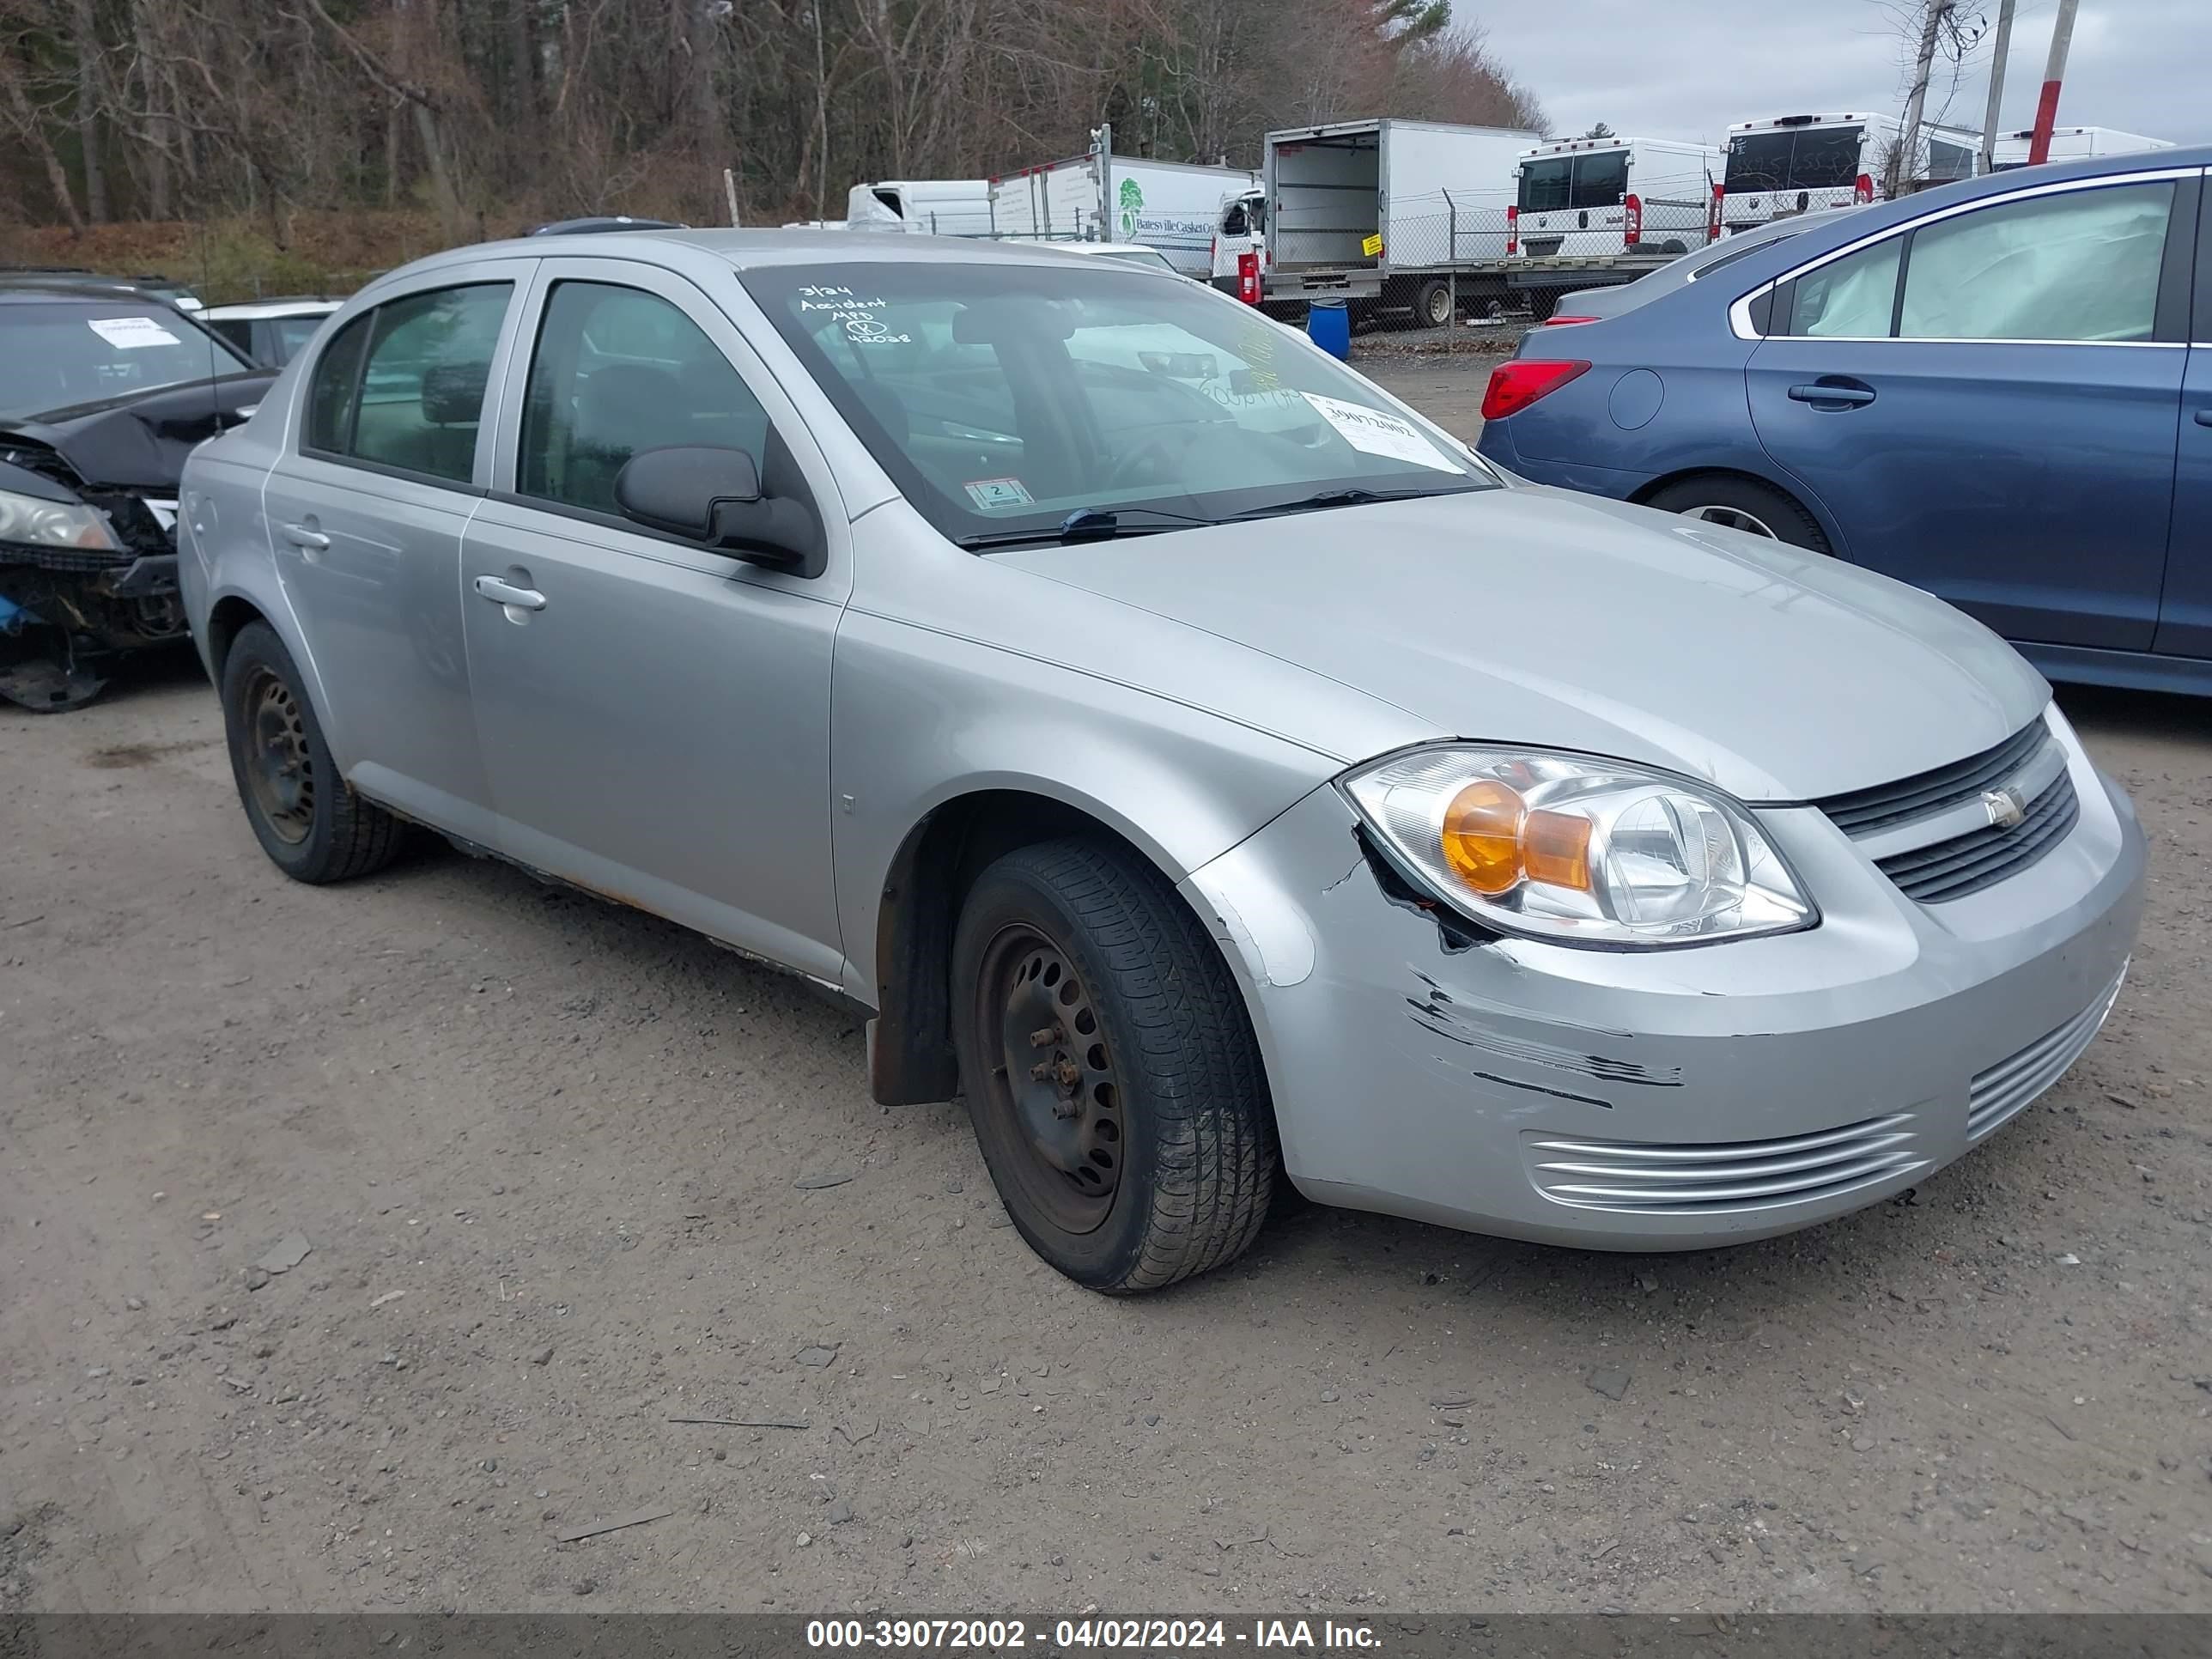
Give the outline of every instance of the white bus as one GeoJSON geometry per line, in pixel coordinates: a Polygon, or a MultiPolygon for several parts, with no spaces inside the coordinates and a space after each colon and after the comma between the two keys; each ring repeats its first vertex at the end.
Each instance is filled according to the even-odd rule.
{"type": "Polygon", "coordinates": [[[1516,200],[1509,210],[1515,252],[1530,258],[1616,254],[1632,250],[1683,252],[1707,240],[1711,191],[1722,172],[1722,153],[1714,147],[1683,142],[1617,137],[1554,141],[1525,150],[1517,164],[1516,200]]]}
{"type": "Polygon", "coordinates": [[[1930,185],[1972,177],[1977,170],[1978,133],[1923,123],[1913,156],[1904,155],[1902,125],[1895,116],[1846,112],[1795,115],[1731,124],[1722,190],[1715,203],[1716,226],[1732,231],[1789,215],[1897,198],[1930,185]]]}
{"type": "MultiPolygon", "coordinates": [[[[2053,162],[2141,152],[2173,147],[2172,142],[2100,127],[2078,126],[2054,129],[2046,161],[2053,162]]],[[[2008,170],[2028,165],[2033,137],[2033,129],[1999,135],[1993,149],[1992,171],[2008,170]]]]}

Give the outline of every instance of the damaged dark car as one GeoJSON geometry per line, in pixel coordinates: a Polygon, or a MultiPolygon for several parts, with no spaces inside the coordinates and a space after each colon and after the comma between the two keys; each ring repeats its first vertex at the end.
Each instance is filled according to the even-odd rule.
{"type": "Polygon", "coordinates": [[[0,283],[0,696],[38,713],[73,709],[99,695],[124,653],[185,639],[188,629],[178,595],[174,536],[179,477],[191,447],[246,418],[274,378],[173,307],[89,280],[82,286],[0,283]]]}

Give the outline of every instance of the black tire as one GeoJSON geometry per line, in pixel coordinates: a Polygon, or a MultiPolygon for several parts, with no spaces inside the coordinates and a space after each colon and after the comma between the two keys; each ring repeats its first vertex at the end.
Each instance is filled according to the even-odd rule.
{"type": "Polygon", "coordinates": [[[1818,522],[1803,505],[1784,491],[1760,481],[1733,474],[1711,473],[1678,480],[1653,493],[1644,503],[1662,511],[1700,516],[1824,555],[1832,550],[1818,522]]]}
{"type": "Polygon", "coordinates": [[[356,793],[338,773],[295,666],[281,639],[265,623],[253,622],[240,630],[222,662],[220,687],[234,778],[249,822],[267,855],[287,876],[318,885],[368,874],[389,863],[404,844],[405,823],[356,793]]]}
{"type": "Polygon", "coordinates": [[[1270,1209],[1279,1153],[1262,1060],[1238,991],[1212,940],[1160,874],[1121,850],[1085,838],[1020,848],[986,868],[969,892],[955,936],[951,962],[955,1037],[969,1113],[990,1173],[1017,1228],[1042,1258],[1074,1282],[1109,1294],[1152,1291],[1231,1261],[1249,1247],[1270,1209]],[[1042,1146],[1052,1139],[1068,1161],[1053,1161],[1042,1146]]]}
{"type": "Polygon", "coordinates": [[[1437,328],[1449,326],[1454,319],[1454,296],[1451,286],[1447,282],[1432,280],[1423,286],[1419,292],[1414,307],[1416,321],[1425,326],[1437,328]]]}

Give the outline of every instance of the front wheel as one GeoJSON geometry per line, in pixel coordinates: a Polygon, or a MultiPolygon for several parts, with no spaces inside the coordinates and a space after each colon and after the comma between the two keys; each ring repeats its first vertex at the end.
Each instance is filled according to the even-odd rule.
{"type": "Polygon", "coordinates": [[[968,1105],[986,1162],[1015,1225],[1043,1260],[1075,1282],[1110,1294],[1151,1291],[1231,1261],[1250,1244],[1269,1208],[1279,1153],[1262,1061],[1238,992],[1213,943],[1169,884],[1149,866],[1104,843],[1075,838],[1017,849],[983,871],[967,899],[953,945],[955,1034],[968,1105]]]}

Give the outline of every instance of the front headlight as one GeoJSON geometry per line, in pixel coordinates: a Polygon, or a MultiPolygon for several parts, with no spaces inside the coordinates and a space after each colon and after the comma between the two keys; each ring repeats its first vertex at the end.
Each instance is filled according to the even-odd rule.
{"type": "Polygon", "coordinates": [[[103,516],[85,504],[53,501],[12,491],[0,490],[0,541],[44,547],[77,548],[102,550],[120,550],[120,544],[103,516]]]}
{"type": "Polygon", "coordinates": [[[1741,805],[1698,783],[1634,765],[1577,756],[1454,743],[1401,754],[1348,774],[1340,786],[1407,878],[1475,921],[1501,932],[1573,945],[1638,948],[1695,944],[1809,927],[1818,915],[1782,859],[1741,805]]]}

